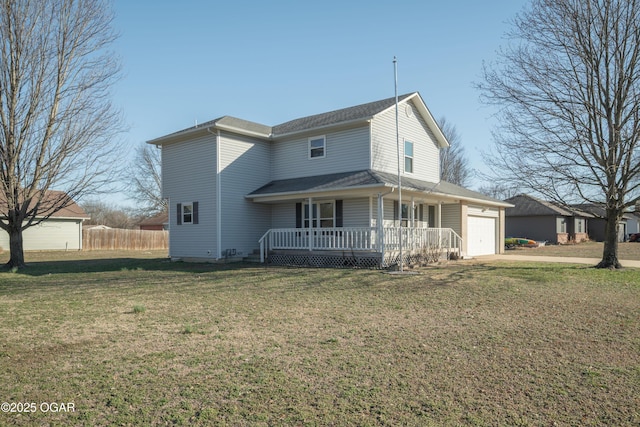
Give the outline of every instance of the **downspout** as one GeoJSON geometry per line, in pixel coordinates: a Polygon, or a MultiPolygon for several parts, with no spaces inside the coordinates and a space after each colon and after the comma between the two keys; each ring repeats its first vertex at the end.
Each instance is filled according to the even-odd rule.
{"type": "Polygon", "coordinates": [[[207,132],[215,136],[216,158],[216,181],[215,185],[216,191],[216,256],[215,254],[216,259],[222,259],[222,235],[221,237],[222,229],[221,222],[222,216],[222,207],[221,209],[222,201],[221,191],[222,187],[221,185],[220,146],[221,137],[219,128],[216,132],[212,132],[210,127],[208,127],[207,132]]]}
{"type": "Polygon", "coordinates": [[[217,249],[217,259],[222,259],[222,193],[221,195],[222,188],[221,181],[220,152],[221,134],[219,129],[216,136],[216,227],[217,249]]]}

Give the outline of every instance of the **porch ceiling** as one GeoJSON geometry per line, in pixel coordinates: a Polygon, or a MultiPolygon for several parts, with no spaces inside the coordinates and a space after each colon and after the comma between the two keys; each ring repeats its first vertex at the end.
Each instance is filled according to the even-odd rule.
{"type": "MultiPolygon", "coordinates": [[[[397,175],[384,172],[369,170],[356,171],[273,181],[247,195],[247,198],[259,203],[273,203],[281,201],[311,197],[356,197],[369,196],[376,193],[391,193],[387,197],[393,199],[397,195],[392,193],[397,187],[397,175]]],[[[489,206],[508,207],[512,205],[444,181],[437,183],[428,182],[402,176],[402,188],[407,197],[413,197],[434,202],[457,203],[462,200],[489,206]]]]}

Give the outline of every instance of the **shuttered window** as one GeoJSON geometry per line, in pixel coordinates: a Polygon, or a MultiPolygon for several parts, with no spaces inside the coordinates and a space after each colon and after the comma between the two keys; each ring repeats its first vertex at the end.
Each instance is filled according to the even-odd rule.
{"type": "Polygon", "coordinates": [[[196,200],[195,202],[179,203],[177,205],[177,225],[190,224],[199,224],[199,204],[196,200]]]}
{"type": "Polygon", "coordinates": [[[335,201],[323,201],[311,204],[311,209],[307,203],[296,203],[296,228],[309,228],[310,226],[314,228],[322,228],[343,227],[343,200],[337,200],[335,201]]]}

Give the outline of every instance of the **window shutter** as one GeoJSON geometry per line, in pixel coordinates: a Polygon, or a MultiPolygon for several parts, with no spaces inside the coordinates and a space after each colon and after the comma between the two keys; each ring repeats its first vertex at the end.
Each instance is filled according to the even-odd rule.
{"type": "Polygon", "coordinates": [[[398,220],[399,208],[398,201],[394,201],[393,208],[393,217],[394,221],[396,221],[398,220]]]}
{"type": "Polygon", "coordinates": [[[198,224],[198,207],[199,203],[196,201],[192,203],[193,208],[192,219],[192,223],[194,224],[198,224]]]}
{"type": "Polygon", "coordinates": [[[302,203],[296,203],[296,228],[302,228],[302,203]]]}
{"type": "Polygon", "coordinates": [[[421,204],[419,206],[419,216],[418,220],[421,222],[425,221],[424,220],[424,206],[425,205],[421,204]]]}
{"type": "Polygon", "coordinates": [[[181,225],[182,223],[182,207],[181,203],[178,203],[177,206],[177,225],[181,225]]]}
{"type": "Polygon", "coordinates": [[[343,200],[336,200],[335,203],[335,211],[336,217],[335,219],[336,225],[334,226],[339,227],[343,227],[343,200]]]}

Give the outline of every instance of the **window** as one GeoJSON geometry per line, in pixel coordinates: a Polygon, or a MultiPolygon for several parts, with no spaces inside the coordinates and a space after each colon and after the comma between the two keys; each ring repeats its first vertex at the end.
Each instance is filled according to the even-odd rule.
{"type": "Polygon", "coordinates": [[[558,218],[557,221],[557,232],[560,233],[566,233],[567,231],[566,223],[566,219],[564,218],[558,218]]]}
{"type": "Polygon", "coordinates": [[[343,227],[343,200],[336,200],[334,201],[327,201],[312,203],[310,210],[308,203],[296,203],[296,228],[309,228],[310,224],[314,228],[322,227],[326,228],[335,227],[343,227]]]}
{"type": "Polygon", "coordinates": [[[181,203],[177,204],[177,225],[188,224],[198,224],[198,202],[189,202],[185,203],[181,203]]]}
{"type": "Polygon", "coordinates": [[[193,221],[193,205],[191,204],[183,204],[182,209],[183,209],[182,216],[182,223],[185,224],[191,224],[193,221]]]}
{"type": "MultiPolygon", "coordinates": [[[[411,226],[411,220],[418,221],[420,220],[419,211],[420,204],[414,204],[414,210],[412,218],[410,215],[411,209],[409,204],[402,203],[401,212],[401,226],[406,227],[411,226]]],[[[398,202],[394,200],[394,220],[398,220],[398,202]]]]}
{"type": "Polygon", "coordinates": [[[404,151],[405,167],[404,169],[406,173],[413,173],[413,155],[414,157],[413,148],[413,143],[409,141],[405,141],[404,144],[404,151]]]}
{"type": "Polygon", "coordinates": [[[324,158],[326,153],[325,154],[326,144],[326,140],[324,136],[314,137],[308,139],[309,145],[309,159],[316,158],[324,158]]]}
{"type": "Polygon", "coordinates": [[[312,207],[311,212],[313,217],[309,218],[310,209],[308,204],[304,204],[304,215],[303,224],[304,228],[309,228],[309,222],[311,219],[313,228],[330,228],[334,227],[335,221],[335,217],[334,202],[319,202],[311,205],[312,207]]]}

